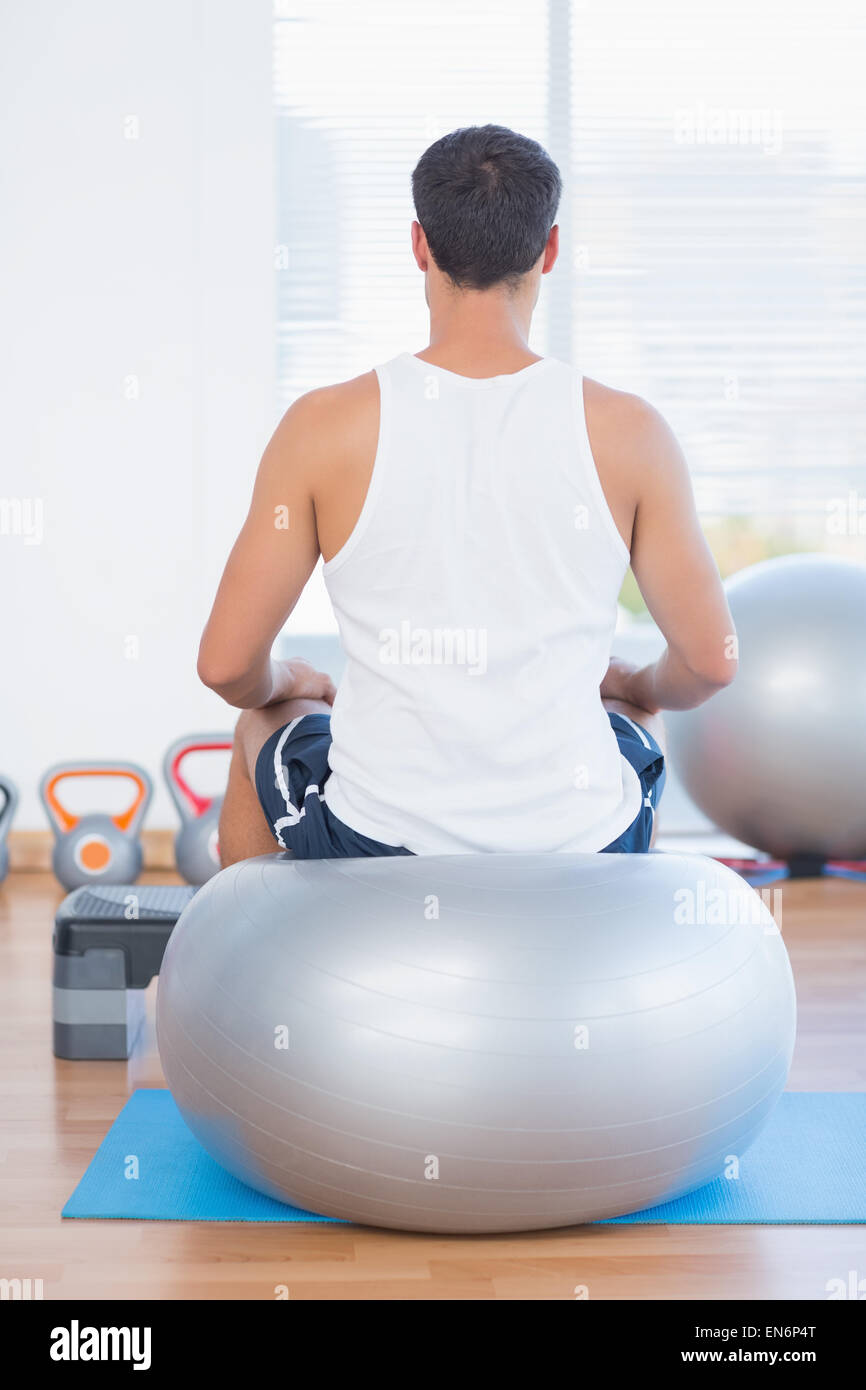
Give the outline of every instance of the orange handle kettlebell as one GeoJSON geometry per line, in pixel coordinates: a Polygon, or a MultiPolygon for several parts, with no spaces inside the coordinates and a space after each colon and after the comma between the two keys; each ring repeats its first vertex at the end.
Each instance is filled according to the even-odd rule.
{"type": "Polygon", "coordinates": [[[142,863],[142,848],[137,832],[152,796],[152,781],[148,773],[137,764],[126,762],[82,762],[57,763],[45,773],[40,784],[40,793],[56,836],[52,860],[55,874],[65,887],[72,888],[93,881],[108,883],[132,883],[137,879],[142,863]],[[82,777],[121,777],[130,779],[136,788],[134,798],[125,810],[117,814],[97,813],[75,814],[62,804],[58,794],[58,786],[64,779],[82,777]]]}

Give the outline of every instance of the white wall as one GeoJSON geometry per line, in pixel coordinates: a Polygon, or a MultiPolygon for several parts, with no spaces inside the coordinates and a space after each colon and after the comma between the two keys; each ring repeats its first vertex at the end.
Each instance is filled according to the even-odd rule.
{"type": "MultiPolygon", "coordinates": [[[[183,731],[230,727],[231,712],[197,683],[194,666],[198,637],[229,545],[241,521],[258,457],[275,423],[271,41],[272,7],[268,0],[75,0],[29,0],[0,10],[0,572],[3,598],[0,619],[0,769],[13,775],[23,792],[16,827],[46,824],[34,790],[41,771],[55,759],[128,756],[157,773],[165,745],[183,731]],[[19,499],[31,499],[43,508],[43,534],[29,544],[19,499]]],[[[161,787],[147,824],[174,825],[174,814],[161,787]]]]}

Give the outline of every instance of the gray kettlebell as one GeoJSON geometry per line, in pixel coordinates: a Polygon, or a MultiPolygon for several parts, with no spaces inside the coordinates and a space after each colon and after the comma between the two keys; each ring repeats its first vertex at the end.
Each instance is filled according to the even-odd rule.
{"type": "Polygon", "coordinates": [[[40,793],[56,837],[52,860],[55,876],[69,889],[93,882],[110,883],[133,883],[141,871],[143,854],[138,832],[152,794],[152,782],[148,773],[138,765],[128,762],[81,761],[56,764],[45,773],[40,784],[40,793]],[[99,813],[73,814],[58,800],[57,785],[67,777],[126,777],[134,782],[136,789],[134,800],[124,812],[114,815],[99,813]]]}
{"type": "Polygon", "coordinates": [[[162,762],[166,782],[181,819],[181,826],[175,840],[175,854],[178,870],[191,885],[202,885],[220,869],[218,846],[218,826],[223,797],[206,796],[193,790],[181,772],[181,764],[188,754],[196,752],[232,750],[233,738],[230,733],[192,734],[179,738],[168,749],[162,762]]]}
{"type": "Polygon", "coordinates": [[[18,802],[19,796],[15,783],[7,776],[0,774],[0,790],[4,795],[4,802],[0,817],[0,883],[6,877],[9,866],[9,855],[7,837],[18,802]]]}

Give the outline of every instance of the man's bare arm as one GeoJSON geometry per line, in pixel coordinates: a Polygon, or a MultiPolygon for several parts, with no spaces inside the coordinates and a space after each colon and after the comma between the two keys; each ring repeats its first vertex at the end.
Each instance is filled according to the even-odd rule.
{"type": "Polygon", "coordinates": [[[735,630],[717,568],[698,520],[687,464],[675,436],[661,415],[644,401],[630,397],[623,423],[622,445],[632,453],[638,470],[638,498],[631,544],[631,565],[647,606],[668,644],[659,661],[611,680],[621,687],[615,691],[603,685],[601,691],[650,710],[693,708],[733,680],[737,670],[735,630]]]}
{"type": "Polygon", "coordinates": [[[250,510],[227,562],[201,641],[198,659],[198,673],[203,682],[238,708],[255,708],[302,694],[333,700],[333,686],[317,674],[303,663],[272,662],[270,655],[272,644],[297,602],[318,560],[319,550],[311,483],[317,452],[326,446],[327,403],[315,392],[298,400],[285,414],[266,449],[258,470],[250,510]]]}

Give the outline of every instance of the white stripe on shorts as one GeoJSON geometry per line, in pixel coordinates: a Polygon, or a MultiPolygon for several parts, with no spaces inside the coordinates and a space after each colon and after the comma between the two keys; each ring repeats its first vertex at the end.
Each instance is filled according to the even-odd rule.
{"type": "Polygon", "coordinates": [[[297,812],[299,808],[295,807],[292,801],[289,787],[286,778],[281,755],[287,738],[306,715],[302,715],[297,717],[287,725],[283,731],[275,749],[274,762],[275,785],[280,790],[287,808],[297,812]]]}
{"type": "Polygon", "coordinates": [[[646,748],[652,749],[652,745],[644,732],[639,725],[635,723],[632,719],[618,711],[612,711],[625,721],[636,733],[646,748]]]}

